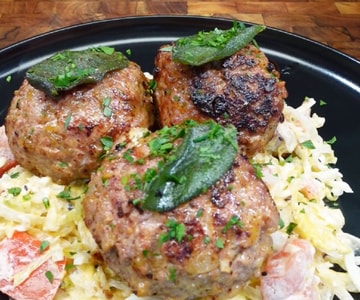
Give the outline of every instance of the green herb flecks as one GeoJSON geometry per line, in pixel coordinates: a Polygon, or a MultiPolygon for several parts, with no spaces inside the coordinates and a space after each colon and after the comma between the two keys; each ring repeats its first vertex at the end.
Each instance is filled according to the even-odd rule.
{"type": "Polygon", "coordinates": [[[245,227],[244,226],[243,222],[240,220],[238,216],[234,215],[233,215],[226,224],[223,229],[222,232],[225,233],[232,227],[235,226],[241,228],[245,227]]]}
{"type": "Polygon", "coordinates": [[[9,194],[12,194],[13,196],[17,196],[21,193],[22,189],[19,187],[10,187],[12,188],[8,188],[8,190],[7,190],[9,194]]]}
{"type": "Polygon", "coordinates": [[[128,59],[122,53],[114,51],[112,47],[99,47],[78,51],[74,51],[66,50],[59,52],[31,67],[26,73],[26,77],[30,84],[50,96],[57,96],[63,91],[67,91],[79,85],[99,82],[104,76],[108,72],[112,70],[125,68],[128,64],[128,59]]]}
{"type": "Polygon", "coordinates": [[[160,246],[164,243],[171,240],[175,240],[180,243],[182,241],[186,234],[186,229],[184,224],[182,223],[178,223],[176,220],[172,219],[168,219],[165,225],[167,229],[167,232],[161,234],[158,241],[160,246]]]}
{"type": "Polygon", "coordinates": [[[305,141],[300,144],[306,148],[311,149],[315,149],[315,147],[312,141],[311,140],[307,140],[305,141]]]}
{"type": "Polygon", "coordinates": [[[40,245],[39,249],[40,253],[41,253],[48,249],[50,245],[50,244],[47,240],[43,240],[40,245]]]}
{"type": "Polygon", "coordinates": [[[173,48],[173,60],[184,64],[198,66],[208,62],[218,60],[230,56],[251,42],[252,42],[255,36],[266,28],[266,27],[262,25],[246,26],[242,23],[238,22],[234,22],[232,28],[225,30],[221,30],[216,28],[212,31],[206,32],[203,31],[191,36],[180,38],[175,42],[175,46],[173,48]]]}
{"type": "Polygon", "coordinates": [[[76,200],[80,199],[82,197],[75,195],[73,195],[70,188],[69,187],[65,187],[63,191],[59,192],[56,196],[58,198],[63,199],[67,201],[76,200]]]}
{"type": "MultiPolygon", "coordinates": [[[[231,166],[237,153],[237,134],[236,129],[232,126],[224,127],[212,121],[203,124],[199,124],[188,129],[181,144],[175,150],[171,155],[172,159],[167,160],[161,167],[149,183],[144,185],[145,196],[141,204],[142,207],[149,210],[161,212],[171,210],[198,195],[209,188],[213,184],[222,177],[231,166]]],[[[155,146],[156,150],[162,147],[155,146]]]]}
{"type": "Polygon", "coordinates": [[[52,272],[48,270],[48,271],[45,272],[45,275],[47,279],[48,279],[50,283],[53,283],[54,279],[54,276],[52,272]]]}
{"type": "Polygon", "coordinates": [[[286,228],[286,233],[289,235],[291,235],[296,227],[297,227],[297,223],[291,222],[290,222],[286,228]]]}

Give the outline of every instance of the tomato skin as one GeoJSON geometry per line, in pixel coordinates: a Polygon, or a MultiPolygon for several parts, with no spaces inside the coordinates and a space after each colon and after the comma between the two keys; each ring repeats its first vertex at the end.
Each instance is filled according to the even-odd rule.
{"type": "Polygon", "coordinates": [[[298,299],[305,300],[310,300],[317,299],[315,288],[316,281],[314,272],[311,268],[311,265],[314,259],[315,250],[309,241],[303,239],[295,238],[287,241],[283,247],[283,248],[271,255],[265,265],[264,274],[261,279],[261,289],[263,300],[294,300],[298,299]]]}
{"type": "Polygon", "coordinates": [[[2,177],[5,172],[6,172],[17,165],[19,164],[14,160],[8,160],[4,165],[0,167],[0,177],[2,177]]]}
{"type": "Polygon", "coordinates": [[[6,238],[0,242],[0,291],[17,300],[34,299],[52,300],[55,296],[64,275],[65,265],[65,260],[57,261],[56,262],[51,259],[47,260],[30,274],[28,278],[14,286],[13,276],[25,268],[30,263],[43,254],[40,251],[41,241],[33,237],[29,234],[25,232],[20,232],[16,231],[11,238],[6,238]]]}

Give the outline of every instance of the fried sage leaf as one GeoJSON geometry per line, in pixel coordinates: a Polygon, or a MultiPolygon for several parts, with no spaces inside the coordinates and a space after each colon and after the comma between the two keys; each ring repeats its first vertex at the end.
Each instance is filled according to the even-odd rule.
{"type": "Polygon", "coordinates": [[[154,178],[146,185],[144,190],[146,195],[141,204],[144,209],[161,212],[172,210],[181,204],[193,198],[206,190],[213,184],[222,177],[231,166],[237,153],[237,132],[234,126],[223,127],[214,122],[208,122],[206,123],[197,125],[188,129],[182,142],[175,151],[171,159],[166,162],[159,170],[154,178]]]}
{"type": "Polygon", "coordinates": [[[256,25],[247,27],[242,23],[234,22],[232,28],[225,30],[221,30],[216,28],[212,31],[205,32],[203,31],[191,36],[180,38],[176,41],[172,50],[173,52],[173,60],[188,65],[198,66],[208,62],[218,60],[232,55],[237,51],[244,47],[252,41],[255,36],[266,28],[264,25],[256,25]]]}
{"type": "Polygon", "coordinates": [[[26,78],[32,86],[44,92],[50,96],[58,96],[61,92],[69,90],[79,85],[99,82],[107,72],[117,69],[125,68],[128,64],[128,59],[122,53],[114,51],[114,49],[109,47],[100,47],[77,51],[65,50],[57,53],[33,66],[26,73],[26,78]]]}

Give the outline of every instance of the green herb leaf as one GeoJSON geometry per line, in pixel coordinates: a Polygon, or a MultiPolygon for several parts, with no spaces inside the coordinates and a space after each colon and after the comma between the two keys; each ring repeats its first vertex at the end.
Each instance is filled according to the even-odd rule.
{"type": "Polygon", "coordinates": [[[113,145],[113,141],[111,137],[107,136],[104,136],[100,138],[100,141],[103,147],[103,150],[106,151],[110,150],[113,145]]]}
{"type": "Polygon", "coordinates": [[[199,32],[198,34],[178,39],[173,48],[173,59],[178,62],[190,65],[198,66],[208,62],[218,60],[230,56],[251,42],[256,35],[265,29],[265,26],[261,25],[256,25],[247,27],[242,23],[234,22],[233,27],[227,30],[221,30],[216,28],[212,31],[206,32],[199,32]]]}
{"type": "Polygon", "coordinates": [[[50,283],[53,283],[54,277],[54,276],[51,271],[46,271],[45,274],[46,278],[48,279],[50,283]]]}
{"type": "Polygon", "coordinates": [[[144,190],[146,195],[142,203],[142,207],[149,210],[161,212],[171,210],[183,203],[191,199],[207,189],[224,175],[227,170],[231,167],[237,153],[237,134],[236,130],[233,126],[223,127],[214,122],[207,122],[188,129],[182,142],[175,151],[173,158],[164,163],[150,182],[146,184],[144,190]]]}
{"type": "Polygon", "coordinates": [[[285,227],[285,225],[284,221],[280,218],[278,224],[279,228],[281,229],[285,227]]]}
{"type": "Polygon", "coordinates": [[[70,190],[65,188],[65,189],[56,195],[57,198],[63,199],[68,201],[72,200],[76,200],[80,199],[80,196],[74,196],[72,195],[70,190]]]}
{"type": "Polygon", "coordinates": [[[184,224],[183,223],[179,223],[175,220],[171,219],[168,219],[165,225],[168,229],[167,233],[162,233],[159,238],[159,245],[161,245],[165,242],[169,241],[170,240],[175,240],[180,243],[183,239],[186,233],[186,229],[184,224]]]}
{"type": "Polygon", "coordinates": [[[14,179],[19,177],[20,173],[21,172],[15,172],[11,174],[10,177],[10,178],[14,179]]]}
{"type": "Polygon", "coordinates": [[[312,141],[310,140],[309,140],[302,142],[301,145],[309,149],[315,149],[315,147],[312,141]]]}
{"type": "Polygon", "coordinates": [[[12,194],[13,196],[17,196],[21,193],[22,189],[19,187],[14,187],[10,188],[7,190],[9,194],[12,194]]]}
{"type": "Polygon", "coordinates": [[[42,199],[42,202],[44,206],[46,209],[50,208],[50,203],[49,198],[45,197],[42,199]]]}
{"type": "Polygon", "coordinates": [[[176,281],[176,272],[174,268],[175,267],[170,266],[172,267],[169,267],[169,279],[174,282],[176,281]]]}
{"type": "Polygon", "coordinates": [[[218,238],[215,243],[215,246],[220,249],[223,249],[224,247],[224,242],[219,238],[218,238]]]}
{"type": "Polygon", "coordinates": [[[40,253],[44,252],[47,248],[48,250],[49,244],[50,243],[46,240],[45,240],[41,242],[39,250],[40,250],[40,253]]]}
{"type": "Polygon", "coordinates": [[[259,163],[252,163],[255,173],[255,176],[260,179],[264,176],[263,175],[262,171],[263,165],[259,163]]]}
{"type": "Polygon", "coordinates": [[[297,224],[293,222],[290,222],[286,228],[286,232],[288,235],[292,234],[292,233],[297,226],[297,224]]]}
{"type": "Polygon", "coordinates": [[[223,229],[222,232],[225,233],[233,226],[237,226],[241,228],[245,226],[244,225],[242,221],[240,220],[238,216],[234,215],[233,215],[226,224],[223,229]]]}
{"type": "Polygon", "coordinates": [[[334,136],[329,140],[325,142],[330,145],[334,144],[337,140],[336,136],[334,136]]]}
{"type": "Polygon", "coordinates": [[[64,128],[66,131],[71,121],[72,114],[70,112],[66,117],[64,124],[64,128]]]}
{"type": "Polygon", "coordinates": [[[319,106],[323,106],[327,105],[327,102],[323,100],[320,100],[319,104],[321,105],[319,106]]]}
{"type": "Polygon", "coordinates": [[[206,245],[210,243],[211,239],[209,236],[205,236],[203,240],[203,243],[206,245]]]}
{"type": "Polygon", "coordinates": [[[58,96],[61,92],[69,90],[79,85],[99,82],[107,72],[117,69],[125,68],[128,64],[128,60],[122,53],[114,51],[112,47],[100,47],[77,51],[65,50],[57,53],[33,66],[26,73],[26,78],[32,86],[44,92],[50,96],[58,96]]]}
{"type": "Polygon", "coordinates": [[[68,271],[76,267],[75,266],[75,265],[70,263],[65,265],[65,270],[68,271]]]}

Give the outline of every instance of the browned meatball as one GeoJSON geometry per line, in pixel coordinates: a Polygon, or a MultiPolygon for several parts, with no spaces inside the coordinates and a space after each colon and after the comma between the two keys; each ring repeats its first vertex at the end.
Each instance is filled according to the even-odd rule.
{"type": "MultiPolygon", "coordinates": [[[[260,49],[252,45],[248,45],[230,57],[197,67],[193,67],[174,62],[170,51],[164,51],[160,48],[155,59],[154,80],[156,81],[155,102],[158,110],[160,126],[169,126],[180,123],[190,118],[200,121],[211,118],[222,124],[232,123],[238,129],[239,135],[238,141],[244,152],[250,155],[263,148],[273,135],[278,123],[282,117],[283,101],[287,96],[285,83],[279,79],[279,75],[274,66],[260,49]]],[[[168,45],[163,47],[168,50],[168,45]]]]}
{"type": "Polygon", "coordinates": [[[77,179],[89,178],[92,171],[98,167],[103,149],[101,139],[105,137],[109,140],[114,139],[119,135],[126,133],[132,126],[139,127],[150,127],[153,123],[153,108],[152,97],[147,94],[148,82],[137,63],[130,62],[126,68],[110,72],[97,84],[81,86],[63,94],[60,99],[54,99],[32,87],[26,79],[13,97],[5,122],[6,131],[11,149],[17,161],[24,167],[36,174],[50,176],[57,182],[65,184],[77,179]]]}
{"type": "MultiPolygon", "coordinates": [[[[99,245],[105,260],[112,269],[129,284],[133,291],[139,296],[156,295],[164,299],[194,299],[207,296],[228,296],[234,293],[253,276],[260,276],[259,269],[270,252],[272,245],[270,233],[276,230],[279,216],[272,199],[264,183],[255,176],[253,167],[244,156],[238,155],[229,171],[215,184],[209,190],[172,210],[165,212],[154,212],[142,209],[132,201],[144,197],[144,192],[137,188],[147,171],[157,167],[160,158],[152,158],[148,144],[157,135],[153,132],[149,137],[142,138],[135,143],[129,143],[123,150],[114,150],[109,160],[105,159],[101,167],[93,174],[89,184],[89,189],[84,201],[85,222],[99,245]],[[170,233],[183,232],[172,237],[170,233]]],[[[119,145],[114,149],[120,149],[119,145]]]]}

